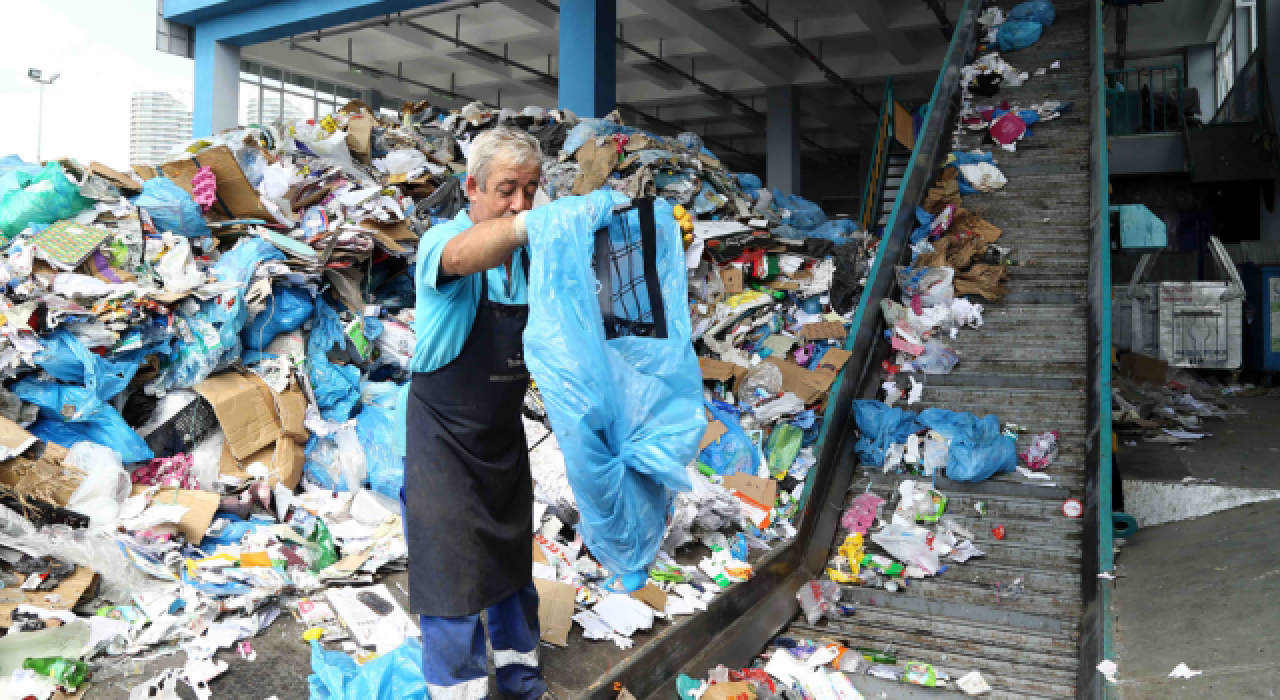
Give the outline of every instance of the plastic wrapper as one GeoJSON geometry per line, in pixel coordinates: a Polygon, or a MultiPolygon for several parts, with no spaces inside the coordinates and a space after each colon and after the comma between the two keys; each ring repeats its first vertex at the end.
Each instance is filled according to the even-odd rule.
{"type": "Polygon", "coordinates": [[[115,396],[128,386],[138,368],[136,363],[110,361],[92,353],[68,330],[60,328],[54,331],[43,343],[44,348],[33,356],[33,362],[59,381],[83,385],[104,401],[115,396]]]}
{"type": "Polygon", "coordinates": [[[46,382],[27,377],[12,385],[13,393],[23,400],[39,407],[40,418],[27,429],[38,438],[64,446],[85,440],[110,447],[119,453],[124,463],[129,464],[148,460],[154,456],[147,444],[126,422],[113,406],[102,401],[89,388],[46,382]],[[64,412],[72,408],[70,415],[64,412]]]}
{"type": "Polygon", "coordinates": [[[737,397],[739,402],[744,404],[752,402],[758,390],[763,390],[768,396],[780,393],[783,379],[781,371],[775,364],[762,362],[749,369],[737,391],[737,397]]]}
{"type": "Polygon", "coordinates": [[[17,186],[0,195],[0,232],[4,240],[9,240],[33,224],[48,224],[58,220],[71,218],[91,204],[90,200],[80,195],[78,187],[67,178],[59,164],[51,161],[37,174],[31,174],[26,169],[15,166],[6,175],[8,182],[17,186]]]}
{"type": "Polygon", "coordinates": [[[1055,21],[1056,13],[1053,3],[1046,0],[1029,0],[1014,7],[1007,16],[1006,21],[1023,21],[1034,22],[1044,26],[1049,26],[1055,21]]]}
{"type": "Polygon", "coordinates": [[[892,556],[905,565],[918,567],[931,576],[936,574],[940,565],[937,553],[930,544],[934,534],[923,527],[890,523],[881,530],[871,534],[870,538],[892,556]]]}
{"type": "Polygon", "coordinates": [[[858,495],[842,515],[841,526],[853,533],[865,534],[874,522],[880,506],[885,501],[874,493],[867,492],[858,495]]]}
{"type": "Polygon", "coordinates": [[[759,461],[759,452],[740,425],[736,415],[711,403],[706,403],[707,407],[712,413],[713,417],[725,425],[727,432],[716,441],[708,445],[699,455],[699,460],[718,474],[725,476],[737,473],[755,474],[759,461]]]}
{"type": "Polygon", "coordinates": [[[997,34],[997,45],[1000,51],[1005,52],[1026,48],[1034,44],[1040,37],[1043,27],[1040,23],[1029,21],[1007,21],[999,26],[997,34]]]}
{"type": "Polygon", "coordinates": [[[383,166],[387,172],[393,175],[404,175],[427,166],[428,159],[425,154],[416,149],[398,149],[390,152],[382,161],[383,166]]]}
{"type": "Polygon", "coordinates": [[[912,366],[927,374],[949,374],[960,359],[954,351],[941,341],[934,339],[930,339],[924,344],[925,351],[912,361],[912,366]]]}
{"type": "Polygon", "coordinates": [[[985,480],[998,473],[1015,471],[1018,463],[1018,458],[1015,441],[1002,433],[1000,424],[996,416],[988,415],[980,418],[970,413],[931,408],[922,410],[918,418],[919,422],[949,440],[946,475],[951,480],[968,482],[985,480]]]}
{"type": "Polygon", "coordinates": [[[792,392],[787,392],[759,403],[753,407],[753,416],[759,424],[764,425],[774,422],[785,416],[802,412],[805,405],[803,401],[792,392]]]}
{"type": "Polygon", "coordinates": [[[88,442],[79,442],[72,446],[64,462],[85,471],[84,478],[68,500],[66,507],[71,510],[88,515],[94,528],[109,528],[115,523],[121,506],[131,493],[131,477],[123,468],[120,455],[110,448],[88,442]]]}
{"type": "Polygon", "coordinates": [[[0,536],[0,545],[20,550],[36,557],[51,556],[92,570],[100,576],[99,596],[117,603],[126,603],[137,593],[153,590],[164,583],[147,575],[131,561],[129,550],[122,542],[133,539],[126,535],[114,535],[109,530],[87,529],[74,529],[61,525],[52,525],[37,530],[23,516],[5,508],[1,520],[5,525],[0,536]]]}
{"type": "Polygon", "coordinates": [[[899,268],[898,273],[899,284],[905,296],[919,296],[923,307],[945,305],[949,308],[954,296],[954,270],[949,267],[926,267],[922,268],[899,268]]]}
{"type": "Polygon", "coordinates": [[[766,445],[769,472],[775,479],[784,477],[794,461],[800,450],[803,437],[803,430],[793,425],[787,424],[778,424],[771,433],[766,445]]]}
{"type": "MultiPolygon", "coordinates": [[[[583,197],[564,198],[530,211],[527,219],[532,257],[529,321],[524,335],[526,364],[538,385],[565,460],[581,518],[579,528],[590,551],[613,573],[628,576],[623,585],[639,587],[662,541],[666,516],[675,492],[692,488],[685,467],[695,456],[706,426],[700,365],[692,349],[686,271],[681,234],[670,205],[660,199],[654,203],[655,235],[654,263],[658,272],[661,299],[649,300],[661,304],[666,337],[620,336],[607,340],[592,258],[596,231],[607,225],[614,249],[622,250],[642,234],[638,209],[614,216],[613,207],[629,201],[617,193],[598,191],[583,197]]],[[[632,294],[615,296],[614,316],[620,324],[659,318],[647,303],[623,304],[632,294]]],[[[639,267],[640,250],[628,259],[617,260],[619,265],[639,267]]]]}
{"type": "Polygon", "coordinates": [[[189,238],[207,236],[212,234],[203,217],[200,207],[188,193],[171,180],[164,177],[157,177],[143,182],[143,192],[132,200],[134,205],[146,211],[158,231],[171,233],[189,238]]]}
{"type": "Polygon", "coordinates": [[[427,691],[422,665],[423,655],[420,643],[415,639],[410,639],[392,651],[379,656],[363,664],[358,664],[347,653],[326,651],[318,642],[311,642],[311,654],[312,674],[307,678],[311,700],[427,700],[427,691]]]}
{"type": "Polygon", "coordinates": [[[298,287],[277,287],[267,299],[266,307],[249,322],[242,333],[242,340],[246,351],[262,351],[280,333],[296,330],[314,313],[314,304],[310,293],[305,289],[298,287]]]}
{"type": "Polygon", "coordinates": [[[1050,431],[1035,435],[1026,453],[1020,455],[1029,468],[1036,470],[1044,470],[1055,460],[1058,454],[1058,431],[1050,431]]]}
{"type": "Polygon", "coordinates": [[[814,625],[830,612],[835,602],[839,600],[840,594],[840,587],[837,582],[826,580],[813,580],[801,585],[797,592],[796,597],[809,625],[814,625]]]}

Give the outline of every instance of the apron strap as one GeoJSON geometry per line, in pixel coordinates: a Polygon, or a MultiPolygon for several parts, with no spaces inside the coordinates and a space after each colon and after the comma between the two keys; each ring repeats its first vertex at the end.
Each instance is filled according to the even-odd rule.
{"type": "MultiPolygon", "coordinates": [[[[630,264],[626,273],[619,267],[617,257],[630,257],[634,252],[636,243],[628,239],[620,250],[613,249],[608,225],[595,232],[593,260],[599,286],[597,297],[607,340],[624,334],[658,338],[668,338],[665,309],[657,266],[657,237],[653,198],[633,199],[633,207],[636,211],[640,229],[639,244],[642,267],[642,278],[624,278],[630,271],[630,264]],[[625,319],[620,325],[615,312],[615,298],[624,301],[629,293],[634,299],[636,315],[642,307],[637,291],[642,283],[648,298],[652,323],[645,323],[639,318],[625,319]]],[[[629,309],[623,303],[624,312],[629,309]]]]}
{"type": "Polygon", "coordinates": [[[598,283],[597,298],[607,339],[615,337],[616,329],[616,320],[612,295],[613,285],[609,229],[606,225],[595,232],[594,251],[594,260],[598,283]]]}

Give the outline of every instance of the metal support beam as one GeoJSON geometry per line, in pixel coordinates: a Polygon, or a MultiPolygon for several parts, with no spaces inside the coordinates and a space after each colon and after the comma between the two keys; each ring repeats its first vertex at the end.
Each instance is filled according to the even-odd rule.
{"type": "Polygon", "coordinates": [[[616,0],[562,0],[560,10],[559,46],[560,50],[559,105],[585,117],[604,117],[616,108],[616,61],[615,44],[616,0]]]}
{"type": "Polygon", "coordinates": [[[195,47],[194,95],[192,133],[194,137],[206,137],[238,124],[238,107],[240,60],[240,47],[223,42],[197,31],[195,47]]]}
{"type": "Polygon", "coordinates": [[[766,181],[769,187],[777,189],[786,194],[798,194],[800,186],[800,155],[796,98],[793,86],[774,86],[768,89],[768,116],[766,128],[766,181]]]}

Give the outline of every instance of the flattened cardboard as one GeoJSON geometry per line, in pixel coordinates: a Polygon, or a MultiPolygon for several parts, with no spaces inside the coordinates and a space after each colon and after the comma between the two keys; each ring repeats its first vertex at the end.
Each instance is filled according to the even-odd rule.
{"type": "Polygon", "coordinates": [[[819,365],[812,371],[821,377],[821,387],[824,392],[829,389],[836,379],[840,371],[851,357],[851,353],[841,348],[832,348],[823,355],[819,365]]]}
{"type": "Polygon", "coordinates": [[[777,481],[770,478],[764,478],[742,473],[737,473],[724,477],[723,484],[725,488],[739,491],[753,500],[768,507],[772,507],[776,503],[777,495],[777,481]]]}
{"type": "Polygon", "coordinates": [[[536,539],[532,539],[533,555],[533,562],[536,564],[542,564],[547,565],[549,563],[541,547],[538,543],[536,539]]]}
{"type": "Polygon", "coordinates": [[[540,624],[540,640],[562,647],[567,645],[569,633],[571,629],[576,595],[576,590],[573,585],[544,579],[534,578],[533,580],[539,596],[539,607],[538,616],[540,624]]]}
{"type": "Polygon", "coordinates": [[[195,387],[196,391],[210,402],[226,437],[226,442],[235,457],[242,460],[277,441],[283,433],[277,414],[275,398],[267,385],[254,375],[226,372],[211,377],[195,387]]]}
{"type": "MultiPolygon", "coordinates": [[[[152,529],[160,531],[168,530],[182,533],[190,543],[196,545],[200,544],[213,519],[220,502],[219,496],[215,493],[197,490],[163,488],[158,491],[151,501],[152,504],[179,505],[185,506],[189,509],[179,523],[159,525],[152,529]]],[[[134,484],[131,495],[139,495],[146,492],[150,485],[144,484],[134,484]]]]}
{"type": "Polygon", "coordinates": [[[89,172],[103,178],[119,189],[125,195],[141,194],[142,186],[131,177],[96,161],[90,161],[89,172]]]}
{"type": "Polygon", "coordinates": [[[783,392],[791,392],[807,404],[812,403],[821,397],[830,382],[823,383],[823,379],[814,372],[801,367],[795,363],[785,359],[774,356],[763,360],[779,367],[782,375],[782,384],[781,388],[783,392]]]}
{"type": "Polygon", "coordinates": [[[667,594],[652,583],[647,583],[644,587],[629,594],[631,597],[642,602],[657,611],[665,613],[667,598],[667,594]]]}
{"type": "Polygon", "coordinates": [[[304,444],[309,438],[309,431],[305,428],[304,420],[307,403],[305,395],[294,385],[285,391],[275,396],[276,411],[279,418],[283,435],[300,444],[304,444]]]}
{"type": "Polygon", "coordinates": [[[1121,374],[1141,383],[1148,383],[1162,386],[1167,382],[1168,363],[1157,358],[1137,353],[1129,353],[1120,356],[1119,368],[1121,374]]]}
{"type": "Polygon", "coordinates": [[[744,681],[736,681],[738,682],[716,683],[711,685],[702,696],[702,700],[740,700],[754,698],[754,693],[750,684],[744,681]]]}
{"type": "Polygon", "coordinates": [[[6,418],[0,417],[0,461],[7,460],[24,453],[36,442],[36,438],[16,423],[6,418]]]}
{"type": "Polygon", "coordinates": [[[704,380],[725,381],[734,378],[740,378],[746,374],[747,369],[735,364],[705,357],[699,357],[699,362],[704,380]]]}
{"type": "Polygon", "coordinates": [[[370,163],[371,141],[374,120],[372,116],[367,113],[351,115],[348,121],[346,142],[348,147],[355,159],[366,165],[370,163]]]}
{"type": "Polygon", "coordinates": [[[801,338],[808,341],[814,340],[831,339],[844,339],[847,333],[842,323],[830,321],[825,321],[821,322],[805,324],[801,329],[800,334],[801,338]]]}
{"type": "Polygon", "coordinates": [[[275,443],[241,460],[237,460],[230,451],[228,443],[224,442],[219,471],[220,475],[230,476],[245,480],[251,478],[246,468],[257,461],[263,464],[269,469],[268,484],[273,489],[278,482],[291,489],[296,488],[301,478],[305,461],[305,448],[295,441],[286,437],[283,437],[275,443]]]}
{"type": "Polygon", "coordinates": [[[74,573],[60,582],[54,589],[47,591],[12,591],[26,598],[22,603],[14,602],[0,603],[0,628],[8,629],[12,622],[12,613],[19,605],[24,604],[52,610],[63,611],[72,610],[80,600],[91,596],[96,589],[98,575],[92,569],[77,566],[74,573]]]}
{"type": "Polygon", "coordinates": [[[190,194],[192,177],[200,167],[210,167],[215,176],[217,198],[211,211],[223,217],[237,219],[250,218],[274,221],[273,217],[263,206],[257,192],[248,181],[231,151],[225,145],[204,149],[190,158],[166,163],[157,169],[157,173],[169,178],[190,194]]]}
{"type": "Polygon", "coordinates": [[[743,291],[743,273],[741,269],[731,267],[727,267],[720,270],[720,276],[725,289],[726,295],[733,295],[743,291]]]}
{"type": "Polygon", "coordinates": [[[699,453],[708,446],[716,441],[722,436],[727,433],[727,427],[719,420],[713,417],[710,411],[706,411],[707,422],[707,426],[700,444],[699,453]]]}

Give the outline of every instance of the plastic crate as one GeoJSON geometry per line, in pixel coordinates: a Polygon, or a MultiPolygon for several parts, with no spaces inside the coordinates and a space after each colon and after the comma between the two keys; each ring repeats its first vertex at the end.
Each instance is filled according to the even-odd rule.
{"type": "Polygon", "coordinates": [[[197,395],[191,402],[145,436],[144,439],[156,457],[170,456],[190,450],[219,425],[210,402],[197,395]]]}

